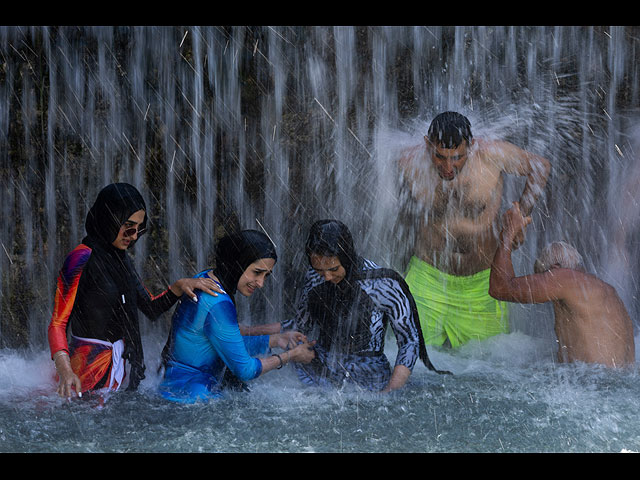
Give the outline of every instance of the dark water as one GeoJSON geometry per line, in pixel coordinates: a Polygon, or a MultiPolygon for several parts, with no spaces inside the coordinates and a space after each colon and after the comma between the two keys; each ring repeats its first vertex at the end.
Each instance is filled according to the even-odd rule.
{"type": "MultiPolygon", "coordinates": [[[[154,394],[160,378],[150,373],[138,393],[120,392],[112,396],[102,408],[93,400],[64,401],[55,396],[51,363],[46,352],[23,353],[0,351],[0,452],[226,452],[230,453],[275,452],[353,453],[358,452],[611,452],[640,451],[640,414],[635,406],[640,395],[640,380],[637,368],[615,371],[595,366],[554,364],[554,342],[514,333],[464,347],[454,353],[432,350],[433,362],[454,372],[454,376],[437,376],[418,364],[405,389],[385,396],[352,388],[321,390],[303,387],[289,368],[267,374],[253,382],[251,393],[233,393],[219,401],[193,405],[173,405],[154,394]]],[[[387,348],[391,359],[396,358],[393,343],[387,348]]]]}

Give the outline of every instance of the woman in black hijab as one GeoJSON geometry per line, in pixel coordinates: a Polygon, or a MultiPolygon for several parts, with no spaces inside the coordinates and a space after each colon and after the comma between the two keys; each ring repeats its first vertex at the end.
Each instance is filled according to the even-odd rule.
{"type": "Polygon", "coordinates": [[[282,324],[283,330],[294,329],[316,340],[316,357],[310,364],[296,366],[300,379],[308,385],[339,386],[346,382],[374,391],[388,391],[403,387],[412,371],[418,358],[430,369],[435,370],[429,359],[423,342],[415,303],[402,277],[395,271],[378,267],[374,262],[357,255],[351,233],[344,223],[334,220],[320,220],[312,225],[305,248],[310,266],[295,317],[282,324]],[[385,336],[389,322],[396,336],[398,351],[393,370],[384,352],[385,336]]]}
{"type": "Polygon", "coordinates": [[[254,230],[244,230],[237,234],[226,236],[220,240],[216,250],[216,267],[199,273],[198,278],[217,278],[226,293],[216,297],[198,294],[198,302],[182,301],[172,320],[172,329],[167,348],[164,379],[160,387],[161,396],[169,400],[181,403],[192,403],[221,397],[223,393],[225,372],[229,372],[241,381],[248,381],[273,369],[278,369],[290,361],[308,363],[314,356],[312,345],[307,343],[304,336],[296,332],[279,333],[270,335],[242,335],[238,323],[234,296],[236,292],[248,297],[264,285],[264,281],[271,273],[277,260],[276,252],[272,243],[264,233],[254,230]],[[282,355],[276,354],[263,358],[255,357],[267,354],[273,346],[286,350],[282,355]]]}
{"type": "Polygon", "coordinates": [[[139,327],[138,308],[152,321],[172,306],[184,294],[194,297],[196,288],[214,294],[218,287],[211,279],[180,279],[158,296],[152,296],[143,286],[134,268],[127,251],[146,230],[146,204],[136,188],[126,183],[113,183],[102,189],[87,216],[85,224],[87,235],[67,257],[59,274],[52,318],[48,330],[50,349],[59,377],[58,394],[64,397],[71,397],[75,388],[75,395],[81,396],[82,392],[104,389],[111,391],[119,388],[125,375],[125,361],[131,363],[129,389],[135,389],[143,378],[145,368],[139,327]],[[67,342],[67,328],[71,330],[71,343],[67,342]]]}

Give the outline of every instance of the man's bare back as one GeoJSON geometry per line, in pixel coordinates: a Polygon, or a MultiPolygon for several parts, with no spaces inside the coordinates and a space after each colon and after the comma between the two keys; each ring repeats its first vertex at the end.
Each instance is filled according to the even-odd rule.
{"type": "Polygon", "coordinates": [[[492,265],[489,294],[495,298],[518,303],[542,303],[551,301],[554,307],[556,335],[559,343],[558,360],[562,362],[579,361],[617,367],[632,364],[635,360],[635,348],[632,323],[623,303],[614,288],[591,274],[556,263],[549,264],[546,271],[520,277],[515,276],[511,260],[511,244],[514,237],[524,230],[530,219],[521,213],[517,202],[505,215],[499,245],[492,265]]]}
{"type": "Polygon", "coordinates": [[[419,223],[416,236],[415,255],[443,272],[459,276],[470,275],[489,268],[497,245],[499,213],[503,188],[503,173],[529,176],[522,199],[530,210],[544,187],[550,168],[549,162],[543,158],[529,153],[507,142],[478,139],[473,140],[469,148],[447,149],[434,148],[425,138],[428,147],[420,146],[407,151],[400,163],[414,200],[420,212],[417,216],[419,223]],[[441,172],[434,156],[438,154],[452,156],[465,149],[467,157],[454,175],[441,172]]]}
{"type": "Polygon", "coordinates": [[[556,294],[562,296],[557,300],[553,300],[555,319],[555,329],[559,344],[558,359],[562,362],[581,361],[591,363],[600,363],[610,366],[621,366],[631,364],[635,361],[635,352],[632,323],[622,301],[613,287],[590,274],[570,270],[561,273],[559,269],[553,272],[557,276],[564,275],[556,280],[568,285],[556,294]]]}

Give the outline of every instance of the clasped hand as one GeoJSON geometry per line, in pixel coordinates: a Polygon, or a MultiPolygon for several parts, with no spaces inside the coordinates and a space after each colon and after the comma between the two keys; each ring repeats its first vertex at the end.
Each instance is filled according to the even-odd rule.
{"type": "Polygon", "coordinates": [[[305,335],[296,331],[290,331],[270,336],[274,339],[270,344],[270,346],[275,346],[288,351],[292,360],[302,363],[309,363],[315,356],[315,352],[313,348],[316,342],[315,341],[309,342],[305,335]]]}
{"type": "Polygon", "coordinates": [[[299,332],[295,331],[289,331],[281,333],[272,335],[273,341],[270,346],[274,346],[286,350],[292,349],[296,347],[300,344],[304,344],[308,343],[307,337],[303,334],[299,332]]]}
{"type": "Polygon", "coordinates": [[[522,213],[518,202],[513,202],[513,206],[504,213],[502,225],[504,233],[511,239],[511,247],[515,249],[519,247],[523,243],[524,243],[526,227],[532,222],[532,218],[529,216],[524,216],[522,213]]]}

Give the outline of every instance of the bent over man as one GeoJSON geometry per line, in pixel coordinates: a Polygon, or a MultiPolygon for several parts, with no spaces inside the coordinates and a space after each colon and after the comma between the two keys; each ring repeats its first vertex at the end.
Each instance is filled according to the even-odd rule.
{"type": "Polygon", "coordinates": [[[412,220],[416,226],[415,248],[405,277],[417,304],[425,342],[429,345],[459,346],[472,339],[482,339],[509,331],[507,305],[488,296],[490,265],[497,247],[499,214],[503,190],[503,174],[513,174],[526,177],[526,184],[519,200],[523,209],[528,215],[545,187],[550,170],[550,162],[543,157],[527,152],[508,142],[473,138],[469,120],[458,112],[444,112],[433,119],[424,144],[405,151],[399,163],[412,201],[415,205],[417,214],[412,220]]]}
{"type": "Polygon", "coordinates": [[[542,251],[534,266],[534,274],[516,277],[511,258],[513,239],[522,233],[531,220],[520,212],[518,203],[514,202],[513,207],[505,213],[500,241],[491,269],[490,294],[498,299],[519,303],[537,303],[552,302],[555,316],[555,331],[559,345],[558,362],[576,362],[597,363],[612,367],[618,367],[633,364],[635,360],[635,349],[632,323],[623,303],[613,286],[584,271],[582,258],[575,248],[564,242],[552,242],[542,251]]]}

